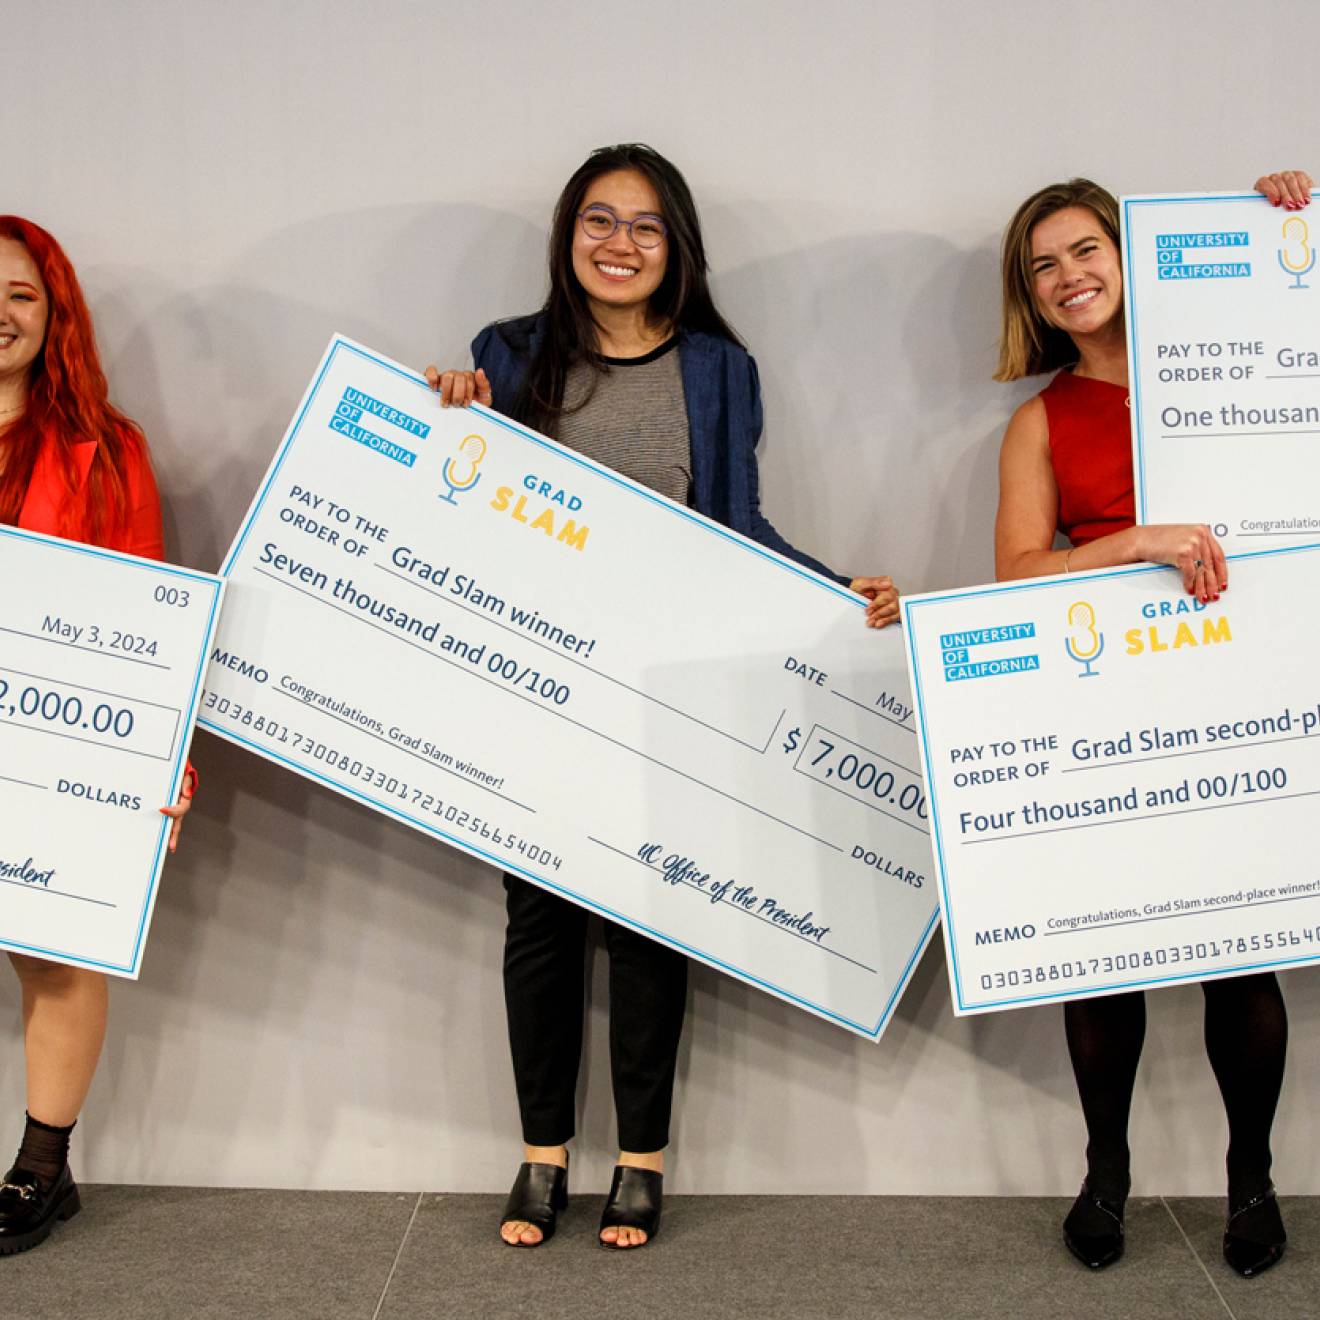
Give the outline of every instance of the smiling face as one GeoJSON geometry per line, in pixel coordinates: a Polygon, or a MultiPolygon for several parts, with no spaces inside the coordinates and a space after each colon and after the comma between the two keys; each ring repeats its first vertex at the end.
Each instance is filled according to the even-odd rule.
{"type": "Polygon", "coordinates": [[[1030,239],[1030,264],[1035,305],[1043,320],[1074,337],[1090,335],[1110,328],[1115,319],[1122,316],[1123,296],[1119,251],[1094,213],[1086,207],[1072,206],[1049,215],[1032,229],[1030,239]]]}
{"type": "Polygon", "coordinates": [[[9,383],[21,378],[25,382],[44,344],[48,313],[48,298],[40,274],[27,248],[16,240],[0,237],[0,378],[9,383]]]}
{"type": "MultiPolygon", "coordinates": [[[[609,239],[588,238],[579,220],[574,226],[571,255],[573,270],[590,303],[603,309],[644,308],[664,278],[668,257],[668,240],[662,240],[656,247],[644,248],[634,243],[628,229],[620,226],[609,239]]],[[[590,207],[604,207],[620,220],[631,221],[640,216],[662,216],[659,196],[644,175],[634,170],[618,170],[602,174],[588,184],[578,209],[580,213],[590,207]]]]}

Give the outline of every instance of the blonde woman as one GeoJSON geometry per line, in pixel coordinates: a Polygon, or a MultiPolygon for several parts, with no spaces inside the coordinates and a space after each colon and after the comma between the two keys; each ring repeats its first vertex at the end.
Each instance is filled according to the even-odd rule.
{"type": "MultiPolygon", "coordinates": [[[[1128,370],[1117,200],[1088,179],[1075,179],[1042,189],[1022,203],[1006,231],[1002,254],[1004,301],[999,380],[1009,381],[1055,370],[1049,385],[1015,412],[1002,441],[995,572],[1003,580],[1144,562],[1176,566],[1189,593],[1210,602],[1228,587],[1228,568],[1221,548],[1206,525],[1136,526],[1128,405],[1128,370]],[[1070,547],[1053,548],[1060,531],[1070,547]]],[[[1283,1076],[1287,1034],[1286,1010],[1275,975],[1263,973],[1205,982],[1205,1041],[1228,1117],[1228,1214],[1222,1250],[1231,1267],[1246,1276],[1255,1275],[1279,1261],[1287,1239],[1271,1180],[1270,1133],[1283,1076]]],[[[1088,1134],[1086,1180],[1062,1228],[1069,1249],[1092,1269],[1117,1261],[1124,1248],[1123,1210],[1129,1187],[1128,1117],[1147,1019],[1141,991],[1065,1003],[1065,1029],[1088,1134]]],[[[1312,181],[1301,171],[1264,176],[1255,186],[1274,204],[1292,210],[1309,204],[1312,181]]]]}

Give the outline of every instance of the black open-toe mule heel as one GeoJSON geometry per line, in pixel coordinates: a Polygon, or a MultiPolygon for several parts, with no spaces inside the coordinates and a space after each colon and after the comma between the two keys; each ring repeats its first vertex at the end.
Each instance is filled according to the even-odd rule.
{"type": "MultiPolygon", "coordinates": [[[[614,1170],[612,1185],[600,1220],[600,1229],[630,1227],[640,1229],[647,1234],[647,1241],[640,1246],[648,1245],[657,1235],[660,1223],[663,1189],[663,1174],[658,1171],[619,1165],[614,1170]]],[[[621,1248],[617,1244],[604,1241],[598,1238],[599,1245],[608,1249],[635,1250],[635,1247],[621,1248]]]]}
{"type": "Polygon", "coordinates": [[[556,1227],[557,1213],[567,1207],[567,1167],[537,1162],[524,1162],[520,1167],[502,1214],[501,1225],[513,1221],[524,1221],[539,1229],[542,1235],[539,1242],[506,1241],[506,1245],[529,1248],[542,1245],[553,1237],[556,1227]]]}

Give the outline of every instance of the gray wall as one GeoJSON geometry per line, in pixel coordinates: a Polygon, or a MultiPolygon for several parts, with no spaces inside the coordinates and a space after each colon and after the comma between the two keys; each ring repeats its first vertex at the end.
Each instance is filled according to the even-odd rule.
{"type": "MultiPolygon", "coordinates": [[[[1053,178],[1083,171],[1122,192],[1242,187],[1266,169],[1320,163],[1303,71],[1320,31],[1313,0],[1065,6],[1051,0],[983,3],[569,3],[370,0],[199,3],[0,0],[6,66],[2,204],[45,223],[66,243],[89,288],[117,401],[148,428],[161,478],[170,551],[180,563],[215,569],[328,336],[337,329],[406,362],[458,363],[480,325],[540,300],[547,212],[564,178],[594,144],[642,138],[681,162],[703,207],[718,298],[758,355],[766,394],[765,507],[795,543],[854,571],[891,571],[909,591],[988,579],[998,434],[1027,387],[994,386],[998,233],[1021,196],[1053,178]]],[[[203,734],[197,737],[205,788],[165,878],[141,983],[115,985],[109,1047],[80,1130],[80,1174],[111,1181],[454,1190],[503,1188],[519,1157],[499,981],[503,894],[493,872],[203,734]]],[[[685,1191],[1070,1192],[1080,1177],[1083,1137],[1056,1007],[955,1021],[937,939],[879,1047],[698,967],[680,1074],[672,1185],[685,1191]]],[[[1138,1189],[1180,1194],[1221,1189],[1224,1124],[1200,1042],[1201,995],[1193,986],[1156,993],[1133,1124],[1138,1189]]],[[[1295,1042],[1275,1149],[1286,1190],[1320,1192],[1320,1145],[1315,1139],[1317,975],[1286,976],[1295,1042]]],[[[578,1184],[602,1183],[612,1154],[602,956],[597,957],[583,1085],[578,1184]]],[[[0,1148],[16,1135],[22,1100],[16,982],[1,978],[0,1148]]]]}

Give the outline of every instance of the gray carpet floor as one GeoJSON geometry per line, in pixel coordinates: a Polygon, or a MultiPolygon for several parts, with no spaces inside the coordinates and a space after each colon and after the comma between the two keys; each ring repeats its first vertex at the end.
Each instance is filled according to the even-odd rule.
{"type": "Polygon", "coordinates": [[[328,1193],[84,1186],[84,1211],[38,1250],[0,1260],[4,1317],[38,1320],[405,1320],[417,1317],[644,1320],[652,1316],[721,1320],[982,1320],[987,1317],[1083,1320],[1320,1320],[1320,1198],[1289,1198],[1282,1203],[1291,1238],[1287,1256],[1276,1269],[1250,1282],[1233,1275],[1219,1255],[1223,1206],[1209,1199],[1140,1199],[1128,1203],[1128,1253],[1115,1267],[1093,1275],[1071,1259],[1058,1236],[1068,1201],[1054,1198],[670,1197],[658,1241],[640,1252],[606,1252],[593,1245],[598,1197],[574,1199],[553,1241],[532,1252],[504,1248],[493,1231],[503,1198],[480,1195],[328,1193]]]}

